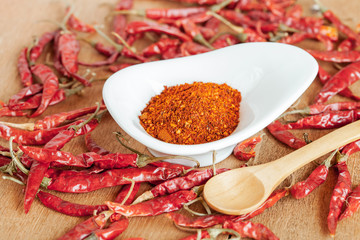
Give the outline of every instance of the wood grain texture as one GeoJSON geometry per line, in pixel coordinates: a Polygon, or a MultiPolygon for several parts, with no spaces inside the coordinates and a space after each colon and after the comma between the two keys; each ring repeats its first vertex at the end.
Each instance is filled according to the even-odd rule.
{"type": "MultiPolygon", "coordinates": [[[[61,21],[64,14],[66,2],[58,0],[18,0],[14,1],[2,0],[0,12],[0,66],[1,78],[0,99],[5,101],[20,89],[21,85],[16,67],[17,59],[20,51],[24,46],[29,46],[34,35],[38,36],[45,32],[56,29],[55,25],[43,22],[43,20],[61,21]]],[[[268,227],[281,239],[329,239],[326,222],[330,197],[335,184],[336,172],[331,168],[329,177],[326,182],[305,199],[297,200],[287,197],[282,200],[259,216],[255,217],[252,221],[262,223],[268,227]]],[[[0,222],[1,230],[0,239],[56,239],[86,218],[69,217],[45,208],[39,201],[35,200],[30,211],[26,216],[23,210],[23,187],[11,182],[0,179],[0,222]]],[[[179,239],[191,233],[178,230],[164,215],[155,217],[141,217],[131,218],[129,227],[118,239],[124,239],[128,237],[140,237],[159,240],[172,239],[179,239]]],[[[117,0],[79,0],[70,2],[74,5],[76,15],[85,22],[102,24],[109,27],[109,22],[104,20],[117,0]]],[[[103,82],[96,82],[91,88],[87,88],[80,96],[72,96],[64,102],[48,109],[43,116],[57,112],[66,111],[91,105],[102,98],[101,94],[103,82]]],[[[353,27],[360,22],[359,10],[360,4],[358,0],[341,1],[337,0],[323,0],[322,3],[332,9],[344,22],[353,27]]],[[[112,132],[121,130],[109,115],[106,115],[98,128],[94,131],[93,136],[98,143],[112,151],[129,152],[116,142],[112,132]]],[[[57,196],[70,201],[86,204],[100,204],[107,200],[114,199],[121,187],[113,187],[85,194],[70,194],[56,193],[57,196]]],[[[256,158],[249,163],[256,164],[274,160],[292,151],[272,138],[264,129],[266,135],[256,158]]],[[[336,239],[360,239],[360,213],[356,213],[352,218],[346,219],[338,225],[336,239]]],[[[315,80],[308,90],[303,94],[296,107],[301,108],[309,104],[321,87],[319,82],[315,80]]],[[[360,184],[360,175],[359,155],[357,154],[349,159],[349,166],[354,186],[360,184]]],[[[178,6],[175,2],[165,1],[151,1],[135,0],[135,8],[178,6]]],[[[309,164],[298,171],[282,184],[287,185],[293,180],[298,181],[306,178],[317,165],[309,164]]],[[[83,138],[79,137],[67,144],[64,150],[79,153],[86,151],[83,138]]],[[[81,51],[80,59],[89,62],[101,59],[90,47],[85,44],[81,51]]],[[[231,156],[224,161],[216,166],[235,168],[243,164],[231,156]]],[[[306,131],[311,139],[316,139],[329,131],[311,130],[306,131]]],[[[321,45],[312,41],[306,41],[299,46],[315,49],[322,49],[321,45]]],[[[19,118],[2,118],[1,121],[22,122],[31,122],[35,119],[19,118]]],[[[300,0],[306,14],[310,14],[311,0],[300,0]]],[[[139,151],[146,152],[146,148],[131,138],[129,143],[139,151]]],[[[103,69],[95,69],[99,78],[108,77],[111,73],[103,69]]],[[[325,69],[335,72],[331,64],[320,62],[325,69]]],[[[340,97],[336,97],[331,101],[338,101],[345,100],[340,97]]],[[[7,146],[7,142],[1,139],[0,144],[7,146]]],[[[141,192],[149,187],[144,183],[141,192]]],[[[80,73],[86,70],[81,68],[80,73]]],[[[300,136],[303,132],[297,131],[300,136]]]]}

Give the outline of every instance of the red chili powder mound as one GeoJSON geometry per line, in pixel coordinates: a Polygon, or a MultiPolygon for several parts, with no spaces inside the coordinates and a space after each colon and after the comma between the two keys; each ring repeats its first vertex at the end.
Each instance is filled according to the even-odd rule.
{"type": "Polygon", "coordinates": [[[152,136],[156,138],[169,143],[190,145],[191,144],[199,144],[218,140],[230,135],[235,129],[239,122],[239,113],[241,97],[241,93],[226,84],[205,83],[201,82],[195,82],[191,84],[183,84],[169,87],[165,86],[164,90],[160,94],[153,97],[142,111],[139,117],[141,125],[152,136]]]}

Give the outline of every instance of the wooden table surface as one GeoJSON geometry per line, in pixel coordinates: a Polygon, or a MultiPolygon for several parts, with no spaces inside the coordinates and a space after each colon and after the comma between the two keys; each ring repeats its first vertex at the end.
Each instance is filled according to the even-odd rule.
{"type": "MultiPolygon", "coordinates": [[[[33,36],[38,36],[47,31],[54,30],[56,26],[42,20],[62,21],[66,1],[54,0],[20,0],[14,1],[6,0],[1,2],[0,17],[0,66],[1,78],[0,99],[5,102],[21,88],[16,66],[19,53],[22,48],[30,44],[33,36]]],[[[336,171],[331,169],[327,181],[310,195],[304,199],[298,200],[288,197],[281,200],[274,206],[251,220],[263,224],[270,228],[281,239],[329,239],[326,221],[331,193],[335,183],[336,171]]],[[[86,218],[70,217],[48,209],[35,200],[29,213],[25,214],[23,208],[23,187],[13,182],[0,179],[0,224],[1,228],[0,239],[56,239],[86,218]]],[[[128,237],[142,237],[146,239],[179,239],[191,233],[176,229],[171,221],[161,214],[156,217],[139,217],[131,218],[128,229],[117,239],[124,239],[128,237]]],[[[106,30],[109,25],[109,21],[104,19],[114,6],[117,0],[79,0],[71,1],[75,8],[76,15],[85,22],[91,23],[104,24],[106,30]]],[[[72,96],[64,102],[49,108],[44,115],[89,106],[102,99],[101,93],[103,82],[96,82],[81,95],[72,96]]],[[[360,2],[356,0],[341,1],[337,0],[323,0],[322,3],[332,9],[344,22],[354,28],[360,21],[360,2]]],[[[266,130],[263,130],[264,139],[258,151],[257,157],[248,164],[252,165],[272,161],[292,151],[292,150],[273,139],[266,130]]],[[[94,140],[111,151],[129,152],[117,144],[112,132],[120,130],[110,115],[106,115],[100,125],[93,133],[94,140]]],[[[56,193],[59,197],[74,202],[86,204],[101,204],[106,200],[113,199],[121,187],[112,187],[85,194],[68,194],[56,193]]],[[[336,239],[360,239],[360,212],[338,224],[336,239]]],[[[320,82],[316,79],[297,103],[296,108],[301,108],[309,104],[321,87],[320,82]]],[[[135,0],[135,8],[141,9],[148,7],[174,7],[178,4],[168,1],[149,1],[135,0]]],[[[360,166],[357,154],[349,160],[349,168],[352,175],[353,186],[360,184],[360,166]]],[[[289,185],[292,180],[299,181],[305,178],[317,165],[309,164],[293,174],[282,186],[289,185]]],[[[78,137],[65,146],[64,150],[79,153],[86,151],[83,137],[78,137]]],[[[79,59],[89,62],[101,59],[89,46],[84,43],[79,59]]],[[[235,168],[244,164],[231,156],[216,166],[235,168]]],[[[307,131],[310,139],[315,139],[327,133],[324,129],[307,131]]],[[[306,41],[298,46],[321,50],[321,45],[312,41],[306,41]]],[[[112,73],[103,68],[95,68],[98,78],[107,77],[112,73]]],[[[313,1],[307,0],[298,1],[304,8],[306,14],[310,14],[310,7],[313,1]]],[[[1,121],[24,122],[31,122],[35,119],[19,118],[2,118],[1,121]]],[[[134,140],[130,139],[132,146],[142,152],[147,152],[146,148],[134,140]]],[[[322,66],[332,72],[336,71],[331,64],[320,62],[322,66]]],[[[340,97],[336,97],[331,101],[345,101],[340,97]]],[[[1,140],[0,144],[7,146],[8,142],[1,140]]],[[[143,184],[141,192],[150,186],[143,184]]],[[[82,68],[79,73],[83,73],[86,69],[82,68]]],[[[355,88],[360,85],[352,87],[359,94],[355,88]]],[[[295,134],[303,134],[299,131],[295,134]]]]}

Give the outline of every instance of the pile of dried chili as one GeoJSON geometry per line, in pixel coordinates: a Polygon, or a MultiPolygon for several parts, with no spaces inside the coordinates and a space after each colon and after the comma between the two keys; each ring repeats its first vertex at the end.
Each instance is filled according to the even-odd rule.
{"type": "Polygon", "coordinates": [[[239,113],[241,97],[241,93],[237,90],[232,88],[226,84],[195,82],[191,84],[187,83],[169,87],[165,86],[165,88],[160,94],[153,97],[142,111],[139,117],[141,124],[144,128],[151,136],[169,143],[190,145],[191,144],[199,144],[218,140],[230,135],[236,128],[239,122],[239,113]]]}

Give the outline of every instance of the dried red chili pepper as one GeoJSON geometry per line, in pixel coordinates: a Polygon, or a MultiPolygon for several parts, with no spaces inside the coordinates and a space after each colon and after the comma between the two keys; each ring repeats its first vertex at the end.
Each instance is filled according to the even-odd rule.
{"type": "Polygon", "coordinates": [[[223,34],[217,38],[216,39],[212,44],[212,45],[215,49],[219,49],[224,47],[233,45],[239,43],[239,41],[234,35],[230,34],[223,34]]]}
{"type": "Polygon", "coordinates": [[[329,213],[327,219],[328,228],[331,236],[335,236],[338,220],[342,210],[344,204],[347,197],[351,191],[351,177],[347,167],[346,161],[342,161],[341,158],[336,165],[335,165],[339,173],[336,185],[335,185],[330,202],[329,213]]]}
{"type": "Polygon", "coordinates": [[[202,45],[198,44],[194,42],[183,42],[180,46],[181,57],[182,56],[187,56],[194,55],[211,51],[212,50],[202,45]]]}
{"type": "Polygon", "coordinates": [[[324,69],[319,65],[319,67],[318,76],[322,84],[325,84],[332,76],[324,69]]]}
{"type": "Polygon", "coordinates": [[[260,214],[265,210],[271,207],[272,206],[281,199],[289,194],[289,189],[287,188],[283,188],[285,189],[280,189],[273,191],[273,193],[268,197],[266,201],[262,204],[255,210],[249,213],[238,216],[234,219],[235,222],[240,221],[244,221],[252,218],[260,214]]]}
{"type": "Polygon", "coordinates": [[[39,58],[43,51],[43,50],[47,44],[51,42],[54,39],[55,35],[56,32],[46,32],[41,36],[37,42],[37,44],[31,48],[29,57],[30,63],[35,63],[35,61],[39,58]]]}
{"type": "Polygon", "coordinates": [[[163,53],[171,47],[177,47],[180,43],[181,42],[177,39],[173,39],[165,37],[164,38],[160,38],[160,40],[148,46],[142,50],[142,54],[146,57],[150,57],[154,55],[162,54],[163,53]]]}
{"type": "Polygon", "coordinates": [[[181,20],[181,24],[186,34],[191,37],[193,41],[197,42],[211,49],[213,49],[213,48],[207,41],[201,33],[199,28],[198,28],[196,24],[187,18],[185,18],[181,20]]]}
{"type": "Polygon", "coordinates": [[[39,108],[29,117],[36,117],[42,114],[46,109],[50,103],[51,100],[56,93],[59,88],[59,84],[57,76],[54,73],[50,68],[45,65],[41,64],[37,64],[37,65],[31,67],[31,70],[35,76],[37,76],[43,83],[43,92],[41,102],[39,108]]]}
{"type": "Polygon", "coordinates": [[[349,38],[355,40],[357,45],[359,45],[360,43],[360,36],[354,31],[349,27],[341,22],[341,20],[330,10],[326,10],[322,7],[320,6],[323,13],[324,18],[325,18],[331,22],[339,31],[343,33],[349,38]]]}
{"type": "Polygon", "coordinates": [[[52,194],[46,192],[40,191],[37,194],[37,196],[42,203],[43,204],[47,207],[61,213],[71,216],[81,217],[84,216],[92,216],[94,213],[94,211],[99,212],[101,212],[109,209],[106,205],[85,205],[73,203],[64,200],[52,194]]]}
{"type": "Polygon", "coordinates": [[[115,11],[115,13],[124,14],[132,14],[142,16],[147,18],[156,20],[161,19],[175,19],[186,18],[192,15],[200,13],[205,12],[207,9],[203,7],[188,7],[186,8],[166,8],[168,9],[162,8],[149,8],[142,10],[138,9],[126,10],[115,11]]]}
{"type": "MultiPolygon", "coordinates": [[[[32,203],[42,182],[46,172],[50,165],[49,163],[42,163],[37,161],[33,161],[31,165],[30,172],[29,170],[28,180],[25,191],[24,204],[25,214],[29,211],[32,203]]],[[[88,124],[93,120],[98,121],[100,120],[92,118],[96,117],[97,111],[86,121],[82,121],[77,125],[72,125],[65,129],[59,132],[49,141],[45,144],[44,149],[56,149],[56,150],[60,149],[68,142],[73,138],[79,135],[82,135],[94,129],[93,127],[89,127],[88,124]]]]}
{"type": "MultiPolygon", "coordinates": [[[[119,203],[125,205],[129,205],[133,203],[134,199],[140,188],[141,183],[131,183],[131,184],[124,185],[118,194],[114,202],[119,203]]],[[[110,219],[111,222],[115,222],[119,220],[122,216],[122,215],[118,213],[114,213],[110,218],[110,219]]]]}
{"type": "Polygon", "coordinates": [[[184,227],[197,228],[208,228],[214,226],[218,224],[221,224],[228,220],[230,220],[235,218],[238,216],[230,215],[219,214],[215,215],[210,215],[202,216],[194,218],[190,218],[184,215],[174,212],[175,213],[170,213],[165,215],[172,220],[176,225],[184,227]]]}
{"type": "Polygon", "coordinates": [[[27,57],[28,48],[24,48],[21,52],[19,57],[17,65],[21,80],[23,86],[28,87],[28,86],[32,85],[33,81],[32,74],[29,65],[27,57]]]}
{"type": "Polygon", "coordinates": [[[281,38],[278,42],[283,43],[289,44],[293,44],[298,43],[308,38],[309,36],[309,34],[304,32],[296,32],[292,34],[292,35],[281,38]]]}
{"type": "Polygon", "coordinates": [[[252,158],[255,157],[255,148],[258,143],[261,142],[262,138],[261,135],[260,135],[248,139],[237,144],[234,149],[233,152],[234,156],[238,159],[243,161],[247,161],[252,158]]]}
{"type": "Polygon", "coordinates": [[[185,34],[181,32],[178,28],[169,26],[167,25],[161,25],[153,22],[137,21],[133,21],[128,24],[126,28],[127,33],[132,34],[137,34],[152,31],[158,33],[162,33],[167,34],[171,36],[178,37],[180,40],[185,41],[191,41],[191,38],[185,34]]]}
{"type": "MultiPolygon", "coordinates": [[[[319,70],[318,75],[320,80],[322,84],[325,84],[332,76],[327,72],[319,65],[319,70]]],[[[354,95],[350,89],[349,88],[345,88],[345,89],[339,92],[339,94],[345,97],[347,97],[353,99],[357,101],[360,101],[360,97],[354,95]]]]}
{"type": "Polygon", "coordinates": [[[289,123],[284,125],[285,129],[308,129],[312,128],[323,129],[327,129],[336,128],[347,124],[353,122],[359,118],[359,111],[355,110],[349,110],[345,111],[336,111],[326,112],[316,115],[314,115],[302,118],[295,122],[289,123]]]}
{"type": "Polygon", "coordinates": [[[353,154],[359,151],[360,151],[360,140],[347,144],[341,151],[341,154],[345,155],[345,157],[348,157],[353,154]]]}
{"type": "Polygon", "coordinates": [[[124,178],[132,179],[136,182],[147,182],[152,181],[165,180],[179,176],[183,171],[179,169],[164,168],[160,167],[147,166],[142,168],[124,169],[113,169],[102,172],[97,174],[93,174],[85,172],[80,175],[71,175],[67,176],[65,171],[61,171],[65,174],[59,174],[56,178],[52,178],[48,183],[47,189],[54,190],[62,192],[79,193],[94,191],[103,188],[127,184],[131,183],[127,180],[124,180],[124,178]]]}
{"type": "Polygon", "coordinates": [[[360,62],[355,62],[350,64],[343,68],[338,72],[329,80],[327,81],[321,90],[318,94],[315,99],[315,103],[323,103],[325,102],[338,93],[351,85],[359,79],[360,79],[360,62]]]}
{"type": "Polygon", "coordinates": [[[301,5],[299,4],[294,4],[293,6],[288,9],[287,10],[285,14],[286,17],[290,17],[296,19],[300,19],[302,17],[303,13],[303,9],[301,5]]]}
{"type": "MultiPolygon", "coordinates": [[[[43,129],[47,129],[51,128],[56,127],[68,120],[73,120],[77,118],[88,114],[93,113],[98,109],[98,106],[94,106],[92,107],[88,107],[75,110],[72,111],[59,113],[48,116],[46,116],[42,119],[35,122],[34,126],[34,130],[43,129]]],[[[105,105],[101,105],[99,110],[103,110],[106,109],[105,105]]]]}
{"type": "Polygon", "coordinates": [[[302,139],[300,139],[296,137],[291,133],[289,132],[285,126],[278,121],[274,121],[274,122],[268,125],[267,128],[269,131],[276,139],[292,148],[298,149],[306,145],[306,142],[302,139]]]}
{"type": "Polygon", "coordinates": [[[198,228],[208,228],[216,225],[221,224],[228,220],[239,221],[244,221],[252,218],[262,213],[266,209],[272,206],[283,197],[288,195],[289,191],[286,187],[286,189],[282,189],[274,191],[264,203],[257,209],[252,212],[238,216],[232,215],[219,214],[213,215],[202,216],[194,218],[190,218],[181,214],[173,213],[167,214],[167,218],[168,217],[173,220],[176,225],[185,227],[198,228]]]}
{"type": "Polygon", "coordinates": [[[71,33],[64,33],[60,35],[58,42],[58,50],[60,54],[61,62],[64,67],[70,74],[77,73],[78,70],[77,59],[80,50],[80,46],[75,34],[71,33]]]}
{"type": "Polygon", "coordinates": [[[89,133],[85,135],[85,142],[87,149],[91,152],[93,152],[102,155],[106,155],[111,153],[111,152],[103,148],[96,144],[96,143],[91,137],[91,133],[89,133]]]}
{"type": "Polygon", "coordinates": [[[112,64],[117,60],[120,55],[120,53],[118,52],[114,52],[110,57],[104,60],[99,61],[90,63],[82,62],[83,61],[78,61],[79,64],[84,66],[93,67],[98,67],[112,64]]]}
{"type": "Polygon", "coordinates": [[[2,167],[9,164],[11,162],[11,158],[1,155],[0,156],[0,167],[2,167]]]}
{"type": "Polygon", "coordinates": [[[215,37],[216,33],[214,30],[208,27],[202,26],[197,26],[201,34],[204,38],[204,39],[209,40],[213,37],[215,37]]]}
{"type": "Polygon", "coordinates": [[[119,0],[116,5],[115,8],[115,10],[130,9],[133,7],[133,0],[119,0]]]}
{"type": "Polygon", "coordinates": [[[128,205],[132,204],[135,198],[135,197],[139,190],[141,185],[140,183],[135,183],[133,187],[134,188],[131,188],[131,184],[128,184],[122,187],[121,191],[118,194],[114,201],[114,202],[118,203],[122,203],[125,199],[127,195],[129,196],[128,197],[124,203],[122,204],[124,205],[128,205]],[[130,196],[128,194],[130,190],[131,190],[130,196]]]}
{"type": "Polygon", "coordinates": [[[162,196],[158,198],[152,199],[148,201],[132,205],[127,206],[112,202],[106,201],[105,203],[108,205],[109,209],[128,217],[131,216],[155,216],[164,213],[179,210],[184,204],[193,200],[198,196],[199,192],[198,186],[190,190],[182,190],[171,194],[166,196],[162,196]]]}
{"type": "Polygon", "coordinates": [[[317,34],[312,37],[318,40],[324,44],[326,51],[329,51],[330,52],[334,50],[334,44],[333,42],[329,37],[318,34],[317,34]]]}
{"type": "Polygon", "coordinates": [[[5,116],[9,116],[13,117],[18,116],[25,116],[28,114],[24,112],[23,112],[20,110],[12,110],[8,108],[10,107],[2,107],[0,110],[0,117],[5,116]]]}
{"type": "MultiPolygon", "coordinates": [[[[94,112],[97,110],[97,106],[93,106],[95,107],[89,107],[75,110],[68,112],[64,112],[47,116],[42,119],[38,120],[34,123],[14,124],[16,123],[0,122],[0,123],[5,124],[9,126],[32,131],[54,128],[59,126],[67,121],[73,120],[77,118],[94,112]]],[[[100,107],[100,111],[106,108],[104,104],[100,107]]]]}
{"type": "Polygon", "coordinates": [[[83,167],[87,168],[94,165],[102,169],[108,169],[130,167],[136,167],[146,165],[146,160],[139,158],[137,154],[131,154],[111,153],[106,155],[102,155],[91,152],[85,153],[80,154],[76,156],[69,152],[58,151],[54,149],[50,149],[40,148],[28,146],[19,146],[20,148],[25,154],[39,162],[46,163],[54,163],[58,166],[64,166],[83,167]]]}
{"type": "Polygon", "coordinates": [[[223,0],[176,0],[177,2],[186,3],[190,3],[202,5],[211,5],[216,4],[221,2],[223,0]]]}
{"type": "Polygon", "coordinates": [[[324,162],[312,171],[308,178],[303,181],[297,183],[290,188],[290,192],[293,197],[297,199],[300,199],[305,197],[308,195],[319,186],[324,183],[327,177],[329,169],[331,165],[331,161],[333,157],[336,152],[333,152],[324,162]]]}
{"type": "Polygon", "coordinates": [[[243,221],[234,222],[232,221],[227,221],[223,224],[223,228],[232,229],[239,233],[242,237],[248,237],[254,239],[265,239],[272,240],[279,239],[272,231],[265,226],[259,223],[255,223],[243,221]]]}
{"type": "MultiPolygon", "coordinates": [[[[202,171],[192,171],[183,177],[179,177],[171,179],[159,184],[150,190],[144,193],[137,198],[134,202],[134,204],[140,203],[153,198],[176,192],[180,190],[187,190],[192,188],[198,186],[205,184],[213,175],[213,169],[207,169],[202,171]]],[[[221,168],[216,170],[216,174],[219,174],[228,170],[229,169],[221,168]]]]}
{"type": "Polygon", "coordinates": [[[349,38],[344,39],[338,46],[337,49],[339,51],[351,51],[355,49],[356,45],[354,40],[349,38]]]}
{"type": "Polygon", "coordinates": [[[124,217],[119,220],[110,224],[107,228],[102,229],[98,229],[92,232],[85,240],[110,240],[114,239],[127,229],[129,222],[130,221],[126,218],[124,217]]]}
{"type": "Polygon", "coordinates": [[[93,232],[104,227],[106,223],[108,218],[110,217],[111,213],[110,211],[107,211],[103,212],[98,215],[92,217],[83,222],[82,222],[74,227],[74,228],[70,230],[65,234],[59,238],[57,239],[60,240],[68,240],[79,239],[83,239],[89,235],[93,232]]]}
{"type": "MultiPolygon", "coordinates": [[[[20,102],[20,101],[13,105],[11,107],[12,110],[18,110],[37,109],[40,105],[42,97],[42,93],[39,93],[29,98],[24,102],[20,102]]],[[[69,89],[58,89],[57,91],[51,100],[49,104],[49,106],[55,105],[63,101],[69,96],[74,94],[82,90],[82,88],[78,87],[79,88],[69,89]]]]}
{"type": "MultiPolygon", "coordinates": [[[[30,145],[41,145],[45,144],[55,136],[61,131],[67,128],[72,125],[71,123],[60,127],[49,129],[33,131],[28,131],[21,129],[14,128],[0,123],[0,137],[6,140],[9,140],[11,136],[15,136],[14,141],[15,142],[19,144],[30,145]]],[[[79,122],[74,123],[78,125],[79,122]]]]}
{"type": "Polygon", "coordinates": [[[351,193],[347,198],[346,202],[347,202],[345,209],[338,219],[338,221],[340,221],[346,218],[351,217],[354,213],[358,211],[360,207],[360,185],[359,185],[354,189],[353,189],[351,193]]]}
{"type": "Polygon", "coordinates": [[[355,62],[360,60],[360,52],[358,51],[353,50],[349,51],[322,51],[307,49],[309,50],[305,50],[308,52],[314,57],[320,60],[333,62],[344,63],[351,62],[355,62]]]}
{"type": "Polygon", "coordinates": [[[28,97],[32,96],[42,91],[43,89],[43,85],[41,84],[31,84],[30,86],[22,88],[18,93],[10,97],[9,102],[9,108],[13,108],[11,107],[16,104],[21,100],[27,97],[28,97]]]}
{"type": "Polygon", "coordinates": [[[217,13],[221,16],[225,18],[231,22],[237,25],[242,26],[254,26],[257,24],[253,22],[250,17],[245,14],[232,10],[221,10],[217,13]]]}
{"type": "Polygon", "coordinates": [[[294,113],[307,114],[311,115],[320,114],[326,112],[336,111],[353,110],[360,109],[360,103],[356,102],[336,102],[338,103],[324,104],[316,104],[310,105],[300,110],[295,110],[288,113],[294,113]]]}
{"type": "Polygon", "coordinates": [[[123,38],[125,39],[127,36],[126,28],[127,22],[126,16],[122,15],[115,15],[113,19],[112,26],[112,31],[118,34],[123,38]]]}
{"type": "MultiPolygon", "coordinates": [[[[224,17],[216,13],[212,12],[208,12],[208,14],[218,19],[226,25],[238,33],[238,34],[237,38],[242,42],[266,42],[267,40],[256,31],[247,26],[249,25],[247,24],[243,24],[244,27],[235,26],[224,17]]],[[[232,21],[236,23],[236,19],[238,16],[237,17],[235,12],[235,17],[231,15],[230,18],[229,16],[231,22],[232,21]]],[[[251,24],[255,26],[256,26],[256,22],[255,24],[251,24]]]]}
{"type": "Polygon", "coordinates": [[[123,69],[133,65],[135,64],[124,63],[122,64],[120,64],[109,66],[109,70],[113,72],[116,72],[123,69]]]}
{"type": "MultiPolygon", "coordinates": [[[[95,30],[93,26],[85,23],[83,22],[73,14],[71,14],[68,19],[66,23],[68,27],[69,27],[72,29],[80,32],[91,33],[95,32],[95,30]]],[[[68,7],[67,12],[70,10],[68,7]]]]}
{"type": "Polygon", "coordinates": [[[93,42],[95,43],[91,43],[91,44],[97,52],[103,55],[108,57],[112,56],[116,51],[117,53],[117,49],[113,46],[107,46],[100,42],[93,42]]]}

